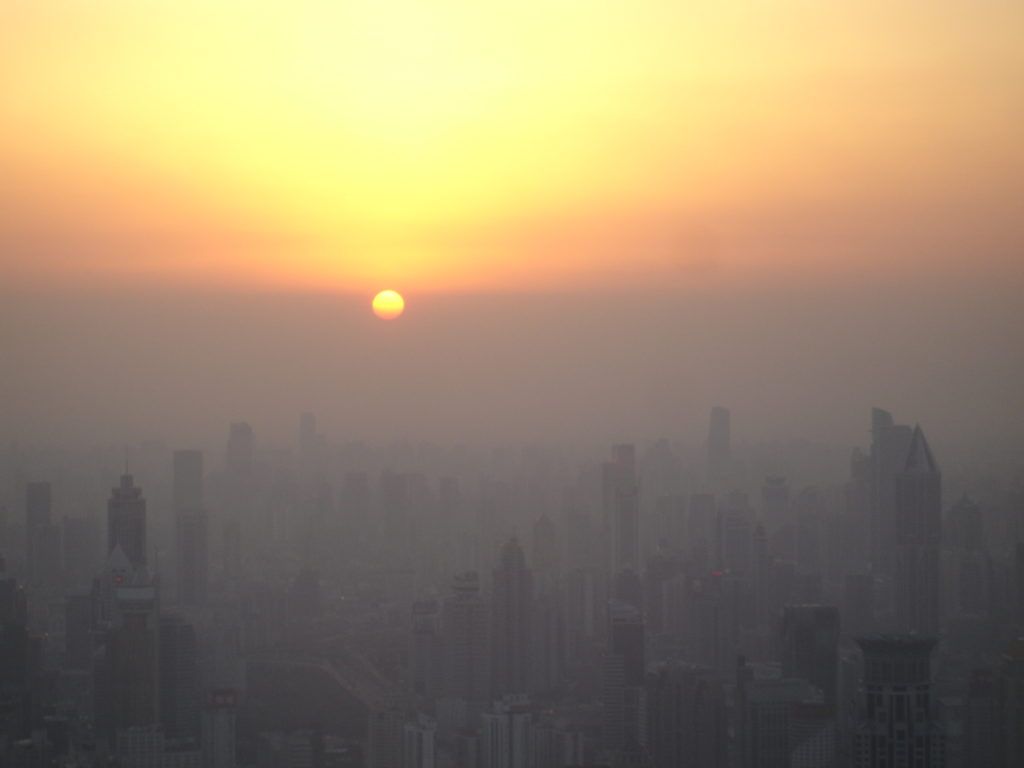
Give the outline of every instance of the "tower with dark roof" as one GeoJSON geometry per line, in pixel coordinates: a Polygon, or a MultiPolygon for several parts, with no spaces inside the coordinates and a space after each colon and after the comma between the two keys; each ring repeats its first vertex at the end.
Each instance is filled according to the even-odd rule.
{"type": "Polygon", "coordinates": [[[922,430],[918,425],[914,430],[902,471],[895,478],[895,505],[894,509],[896,616],[902,630],[935,636],[939,633],[941,610],[941,474],[922,430]]]}

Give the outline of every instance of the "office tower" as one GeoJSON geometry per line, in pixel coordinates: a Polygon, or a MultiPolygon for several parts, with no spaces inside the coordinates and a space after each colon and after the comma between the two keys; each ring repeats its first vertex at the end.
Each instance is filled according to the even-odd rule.
{"type": "Polygon", "coordinates": [[[720,567],[744,578],[751,577],[753,566],[753,516],[746,502],[746,496],[731,494],[719,513],[717,530],[719,537],[719,543],[717,549],[720,554],[720,567]]]}
{"type": "Polygon", "coordinates": [[[728,720],[723,685],[708,670],[676,662],[667,662],[660,664],[646,675],[646,689],[647,751],[650,757],[652,768],[727,768],[728,720]]]}
{"type": "Polygon", "coordinates": [[[603,501],[608,539],[611,549],[610,567],[613,574],[628,570],[640,573],[640,527],[639,486],[636,473],[635,448],[630,444],[613,445],[612,459],[603,465],[603,501]]]}
{"type": "Polygon", "coordinates": [[[1002,689],[1001,706],[1003,714],[1002,732],[1004,736],[1002,752],[1005,767],[1024,765],[1024,638],[1018,638],[1010,644],[1007,650],[1002,656],[1000,670],[1002,689]]]}
{"type": "Polygon", "coordinates": [[[787,678],[800,678],[808,681],[822,691],[825,705],[834,713],[837,705],[837,695],[839,660],[840,619],[838,610],[833,606],[801,605],[785,607],[783,615],[780,636],[780,652],[783,676],[787,678]]]}
{"type": "Polygon", "coordinates": [[[406,722],[406,713],[398,707],[387,707],[369,713],[367,746],[368,752],[366,763],[367,768],[403,768],[404,730],[406,722]]]}
{"type": "Polygon", "coordinates": [[[442,608],[442,627],[445,650],[445,680],[448,696],[472,702],[482,702],[488,700],[490,688],[489,659],[490,655],[488,606],[480,594],[478,573],[467,572],[454,577],[452,594],[444,600],[442,608]]]}
{"type": "Polygon", "coordinates": [[[85,588],[89,585],[101,561],[101,528],[98,518],[91,516],[64,517],[62,521],[62,538],[65,585],[70,590],[85,588]]]}
{"type": "Polygon", "coordinates": [[[546,514],[542,514],[536,521],[532,527],[531,563],[535,573],[544,578],[550,578],[557,574],[560,564],[560,543],[557,529],[550,517],[546,514]]]}
{"type": "Polygon", "coordinates": [[[435,762],[435,739],[437,728],[436,721],[420,713],[414,722],[405,723],[403,733],[403,768],[434,768],[435,762]]]}
{"type": "Polygon", "coordinates": [[[172,501],[175,518],[176,536],[176,570],[178,602],[189,607],[201,605],[206,601],[208,578],[208,518],[204,506],[203,479],[203,457],[201,452],[196,450],[178,450],[173,453],[173,486],[172,501]]]}
{"type": "Polygon", "coordinates": [[[205,706],[202,711],[202,768],[235,768],[237,695],[233,690],[219,689],[211,693],[205,706]]]}
{"type": "Polygon", "coordinates": [[[203,455],[200,450],[174,450],[173,457],[172,500],[173,513],[178,515],[188,511],[202,509],[204,505],[203,481],[204,475],[203,455]]]}
{"type": "Polygon", "coordinates": [[[875,571],[890,575],[894,574],[896,553],[896,536],[895,523],[896,511],[895,478],[904,468],[914,431],[908,426],[895,424],[891,413],[874,407],[871,420],[871,501],[870,534],[872,563],[875,571]]]}
{"type": "Polygon", "coordinates": [[[490,710],[481,714],[479,758],[481,768],[529,768],[529,740],[532,715],[527,698],[520,697],[507,697],[495,702],[490,710]]]}
{"type": "Polygon", "coordinates": [[[200,687],[196,636],[193,626],[177,615],[160,616],[159,661],[160,718],[166,737],[177,739],[198,739],[200,735],[199,688],[200,687]]]}
{"type": "Polygon", "coordinates": [[[843,618],[843,633],[848,636],[855,636],[869,633],[875,629],[875,590],[874,577],[868,573],[853,573],[846,576],[844,580],[844,598],[842,614],[843,618]]]}
{"type": "Polygon", "coordinates": [[[731,417],[730,412],[726,407],[716,406],[711,409],[708,436],[706,445],[708,478],[713,486],[717,486],[727,479],[731,461],[731,417]]]}
{"type": "Polygon", "coordinates": [[[927,635],[936,635],[940,630],[941,549],[941,475],[920,427],[915,427],[902,471],[894,478],[896,566],[895,577],[896,601],[896,617],[902,630],[914,631],[927,635]]]}
{"type": "MultiPolygon", "coordinates": [[[[102,733],[112,739],[118,730],[157,724],[160,720],[159,617],[159,593],[157,583],[148,576],[144,569],[136,568],[126,574],[112,562],[113,617],[105,639],[105,657],[97,668],[97,719],[102,733]]],[[[121,557],[124,565],[131,566],[118,543],[110,557],[121,557]]]]}
{"type": "MultiPolygon", "coordinates": [[[[786,478],[779,476],[767,476],[764,481],[761,488],[761,520],[770,534],[774,535],[790,522],[790,489],[786,478]]],[[[779,552],[780,556],[794,557],[794,555],[779,552]]]]}
{"type": "Polygon", "coordinates": [[[248,477],[251,473],[253,468],[255,440],[252,427],[247,422],[234,422],[230,426],[225,456],[225,465],[227,474],[230,479],[236,480],[248,477]]]}
{"type": "Polygon", "coordinates": [[[111,496],[108,502],[108,532],[107,553],[112,552],[116,547],[120,547],[128,558],[133,567],[145,566],[147,561],[146,516],[146,502],[139,487],[134,485],[132,476],[127,474],[122,476],[118,487],[112,489],[111,496]]]}
{"type": "Polygon", "coordinates": [[[910,635],[873,635],[857,639],[864,657],[864,692],[861,717],[856,733],[854,763],[859,768],[927,768],[943,765],[943,743],[940,730],[933,717],[931,695],[931,654],[935,644],[933,639],[910,635]]]}
{"type": "Polygon", "coordinates": [[[742,768],[790,768],[794,766],[813,766],[817,768],[829,768],[837,764],[837,742],[834,715],[823,702],[821,691],[806,680],[787,678],[756,678],[751,669],[742,662],[737,671],[737,738],[742,768]]]}
{"type": "Polygon", "coordinates": [[[613,599],[608,606],[608,649],[603,660],[602,690],[603,708],[603,742],[606,749],[618,756],[633,755],[641,750],[645,736],[643,728],[643,716],[645,669],[645,634],[642,613],[633,606],[613,599]]]}
{"type": "Polygon", "coordinates": [[[61,585],[61,531],[52,521],[52,504],[51,487],[48,482],[29,482],[26,487],[25,535],[26,547],[27,582],[30,587],[42,587],[53,588],[61,585]]]}
{"type": "Polygon", "coordinates": [[[984,523],[980,507],[965,495],[948,511],[943,533],[944,550],[948,565],[951,589],[946,597],[944,609],[948,615],[967,616],[988,616],[990,611],[992,586],[992,562],[985,544],[984,523]]]}
{"type": "Polygon", "coordinates": [[[415,602],[412,607],[412,621],[409,654],[410,690],[416,695],[432,700],[441,695],[443,689],[444,663],[444,647],[441,632],[439,608],[435,600],[415,602]]]}
{"type": "Polygon", "coordinates": [[[529,740],[530,760],[528,764],[533,768],[564,768],[584,765],[584,743],[583,734],[579,731],[571,730],[546,722],[535,722],[530,725],[529,740]]]}
{"type": "Polygon", "coordinates": [[[528,691],[532,612],[533,608],[533,583],[531,571],[526,567],[524,553],[517,539],[513,537],[501,547],[499,567],[494,570],[492,576],[492,633],[491,637],[493,650],[491,668],[493,682],[492,691],[495,697],[513,693],[524,693],[528,691]]]}
{"type": "Polygon", "coordinates": [[[93,599],[90,593],[77,593],[65,597],[65,652],[64,669],[82,671],[91,669],[96,642],[93,599]]]}
{"type": "Polygon", "coordinates": [[[688,555],[697,572],[702,572],[711,568],[715,559],[714,546],[716,535],[718,513],[714,494],[701,493],[691,495],[689,502],[687,524],[688,555]]]}
{"type": "Polygon", "coordinates": [[[28,605],[24,589],[13,576],[8,575],[0,566],[0,745],[28,737],[31,729],[32,693],[32,679],[35,671],[37,655],[28,627],[28,605]]]}

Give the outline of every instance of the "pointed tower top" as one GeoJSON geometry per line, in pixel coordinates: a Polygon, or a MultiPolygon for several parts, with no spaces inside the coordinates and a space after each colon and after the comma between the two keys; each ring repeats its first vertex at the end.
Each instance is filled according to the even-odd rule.
{"type": "Polygon", "coordinates": [[[905,463],[904,472],[922,474],[939,474],[939,469],[920,426],[916,424],[913,434],[905,463]]]}

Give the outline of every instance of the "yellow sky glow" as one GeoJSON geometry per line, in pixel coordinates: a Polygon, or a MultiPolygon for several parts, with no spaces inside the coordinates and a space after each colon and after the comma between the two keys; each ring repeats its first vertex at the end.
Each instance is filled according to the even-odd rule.
{"type": "Polygon", "coordinates": [[[176,2],[39,0],[0,5],[0,167],[8,180],[0,192],[0,260],[24,279],[82,274],[229,284],[367,290],[389,283],[424,291],[501,287],[531,288],[613,273],[624,260],[657,270],[665,260],[703,265],[709,248],[741,265],[786,258],[809,261],[821,256],[806,243],[796,252],[766,246],[758,233],[786,231],[811,210],[847,222],[820,235],[827,240],[874,211],[910,204],[916,218],[905,226],[924,228],[940,212],[972,205],[985,208],[987,229],[1013,228],[1013,210],[986,207],[990,201],[1021,201],[1024,56],[1024,5],[1016,2],[811,2],[792,0],[737,2],[558,0],[510,3],[405,0],[176,2]]]}

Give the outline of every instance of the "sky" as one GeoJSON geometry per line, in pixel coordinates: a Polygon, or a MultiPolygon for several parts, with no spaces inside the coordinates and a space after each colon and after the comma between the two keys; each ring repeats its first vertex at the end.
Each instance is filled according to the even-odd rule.
{"type": "Polygon", "coordinates": [[[0,4],[0,350],[11,364],[0,427],[17,436],[95,430],[121,419],[117,434],[157,429],[152,410],[171,415],[203,398],[210,420],[242,401],[249,410],[324,405],[335,392],[367,403],[350,415],[362,432],[503,429],[555,432],[549,414],[562,410],[565,430],[654,431],[674,414],[730,399],[747,405],[761,436],[781,431],[807,406],[809,433],[851,440],[870,393],[939,421],[1020,436],[1021,422],[1004,416],[1019,405],[1023,363],[1011,330],[1024,326],[1018,299],[1024,275],[1024,6],[1008,0],[704,2],[560,0],[482,3],[465,0],[227,1],[16,0],[0,4]],[[370,323],[369,300],[382,287],[400,290],[410,306],[399,330],[370,323]],[[162,339],[155,358],[108,381],[121,349],[146,350],[162,339]],[[342,365],[354,359],[376,373],[367,380],[342,365]],[[306,374],[289,382],[281,365],[306,374]],[[198,371],[179,380],[163,370],[198,371]]]}

